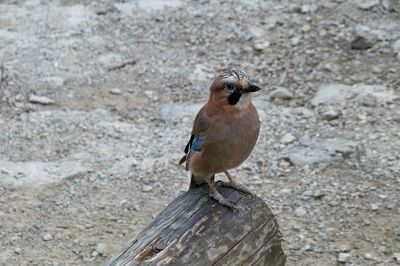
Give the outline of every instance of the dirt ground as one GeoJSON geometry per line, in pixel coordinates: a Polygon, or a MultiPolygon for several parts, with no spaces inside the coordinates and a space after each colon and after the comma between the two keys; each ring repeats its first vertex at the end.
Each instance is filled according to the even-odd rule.
{"type": "Polygon", "coordinates": [[[104,263],[179,194],[188,188],[189,174],[177,165],[189,136],[194,115],[207,99],[209,87],[217,69],[240,65],[263,89],[254,98],[262,123],[259,140],[250,158],[234,172],[239,181],[265,200],[277,217],[284,239],[283,246],[288,258],[288,265],[400,265],[400,2],[393,0],[216,1],[146,0],[111,1],[65,0],[44,1],[3,0],[0,6],[0,265],[98,265],[104,263]]]}

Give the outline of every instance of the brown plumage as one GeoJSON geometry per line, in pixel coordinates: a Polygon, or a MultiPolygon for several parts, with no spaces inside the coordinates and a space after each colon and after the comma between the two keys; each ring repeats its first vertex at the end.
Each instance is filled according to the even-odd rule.
{"type": "Polygon", "coordinates": [[[229,183],[222,183],[225,185],[245,193],[251,194],[246,188],[236,182],[236,181],[228,172],[228,170],[238,167],[247,159],[253,149],[258,137],[260,126],[257,110],[251,102],[252,92],[258,91],[260,88],[250,82],[245,72],[241,70],[234,69],[220,74],[213,82],[210,89],[210,96],[208,101],[201,109],[198,113],[194,121],[191,137],[185,149],[185,156],[182,157],[180,164],[186,161],[186,170],[191,170],[192,174],[191,186],[207,182],[211,190],[210,196],[222,204],[229,207],[234,208],[233,204],[222,196],[216,189],[213,179],[215,174],[224,172],[229,179],[229,183]]]}

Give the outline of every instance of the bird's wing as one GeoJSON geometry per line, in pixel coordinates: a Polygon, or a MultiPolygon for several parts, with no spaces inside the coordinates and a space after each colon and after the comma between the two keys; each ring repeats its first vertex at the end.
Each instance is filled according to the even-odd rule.
{"type": "Polygon", "coordinates": [[[206,132],[210,125],[210,119],[208,115],[207,115],[205,111],[206,109],[206,104],[198,113],[194,121],[192,132],[190,139],[186,146],[184,150],[185,154],[181,159],[179,163],[180,164],[184,164],[182,163],[186,162],[186,168],[188,171],[188,167],[191,155],[195,152],[201,151],[202,144],[203,144],[206,136],[206,132]]]}

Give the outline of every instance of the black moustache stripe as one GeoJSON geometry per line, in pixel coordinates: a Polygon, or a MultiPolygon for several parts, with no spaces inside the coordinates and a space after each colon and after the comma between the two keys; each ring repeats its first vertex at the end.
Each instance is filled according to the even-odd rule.
{"type": "Polygon", "coordinates": [[[234,105],[237,104],[237,103],[240,99],[242,95],[242,93],[236,92],[236,91],[234,92],[228,96],[228,101],[230,105],[234,105]]]}

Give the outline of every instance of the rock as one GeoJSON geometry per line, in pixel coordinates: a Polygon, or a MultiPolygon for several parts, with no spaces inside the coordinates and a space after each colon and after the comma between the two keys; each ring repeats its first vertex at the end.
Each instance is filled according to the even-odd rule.
{"type": "Polygon", "coordinates": [[[373,257],[374,256],[370,253],[365,253],[364,256],[367,260],[371,260],[373,257]]]}
{"type": "Polygon", "coordinates": [[[338,262],[344,263],[348,262],[351,257],[351,253],[349,252],[340,252],[338,255],[338,262]]]}
{"type": "Polygon", "coordinates": [[[50,241],[54,239],[53,235],[49,233],[45,233],[47,234],[43,235],[42,239],[44,240],[42,241],[50,241]]]}
{"type": "Polygon", "coordinates": [[[270,44],[269,41],[265,40],[261,40],[254,42],[253,48],[255,49],[253,50],[259,51],[259,52],[264,50],[269,47],[270,44]]]}
{"type": "Polygon", "coordinates": [[[289,133],[287,133],[281,137],[280,142],[280,143],[285,144],[287,144],[292,143],[295,139],[296,141],[296,137],[295,137],[291,134],[289,133]]]}
{"type": "Polygon", "coordinates": [[[321,118],[325,120],[332,121],[330,120],[338,119],[341,113],[340,112],[336,110],[331,107],[327,107],[329,108],[321,113],[321,118]]]}
{"type": "Polygon", "coordinates": [[[112,94],[115,95],[120,95],[122,93],[121,89],[117,88],[114,88],[109,91],[111,95],[112,94]]]}
{"type": "Polygon", "coordinates": [[[290,41],[293,47],[294,46],[295,46],[299,44],[301,39],[298,37],[294,37],[290,39],[290,41]]]}
{"type": "Polygon", "coordinates": [[[107,244],[103,243],[98,243],[95,248],[95,252],[98,254],[99,254],[103,256],[107,255],[108,248],[107,244]]]}
{"type": "Polygon", "coordinates": [[[38,186],[75,176],[81,173],[86,173],[89,168],[83,166],[81,162],[73,161],[64,161],[42,162],[29,161],[27,162],[15,162],[0,160],[0,165],[10,173],[20,173],[17,175],[12,176],[8,174],[0,173],[0,183],[7,184],[15,187],[26,186],[38,186]]]}
{"type": "Polygon", "coordinates": [[[37,104],[48,105],[54,104],[54,101],[51,99],[45,96],[41,96],[33,95],[34,94],[30,95],[28,101],[31,103],[37,104]]]}
{"type": "Polygon", "coordinates": [[[142,188],[142,192],[151,192],[153,188],[151,186],[147,185],[143,185],[142,188]]]}
{"type": "Polygon", "coordinates": [[[370,206],[370,209],[373,211],[377,211],[379,209],[379,205],[374,203],[373,202],[370,206]]]}
{"type": "Polygon", "coordinates": [[[302,26],[301,29],[302,32],[308,32],[312,30],[312,26],[310,24],[306,24],[302,26]]]}
{"type": "Polygon", "coordinates": [[[155,100],[155,101],[159,99],[158,94],[156,91],[150,90],[145,90],[144,93],[147,97],[153,100],[155,100]]]}
{"type": "Polygon", "coordinates": [[[279,159],[278,165],[280,168],[285,169],[289,168],[291,165],[291,164],[288,160],[282,159],[280,161],[279,159]]]}
{"type": "Polygon", "coordinates": [[[292,99],[293,96],[291,92],[287,89],[283,87],[277,87],[269,94],[269,98],[272,100],[278,99],[288,100],[292,99]]]}
{"type": "Polygon", "coordinates": [[[357,7],[363,10],[368,10],[380,4],[380,1],[378,0],[358,0],[356,3],[357,7]]]}
{"type": "Polygon", "coordinates": [[[392,45],[394,52],[400,54],[400,39],[399,39],[395,41],[392,45]]]}
{"type": "Polygon", "coordinates": [[[343,103],[349,101],[362,102],[364,97],[375,97],[378,103],[386,103],[393,102],[397,97],[393,90],[386,87],[382,85],[374,85],[356,84],[352,86],[348,85],[340,84],[330,84],[321,86],[316,94],[311,101],[311,103],[314,107],[320,104],[339,103],[343,103]]]}
{"type": "Polygon", "coordinates": [[[311,166],[317,163],[329,163],[343,160],[349,156],[357,151],[357,143],[352,141],[338,138],[334,139],[310,139],[307,135],[299,139],[299,146],[291,147],[285,150],[281,153],[280,158],[287,159],[294,165],[302,167],[307,166],[311,166]]]}
{"type": "Polygon", "coordinates": [[[318,10],[318,6],[316,5],[313,4],[309,5],[302,5],[300,8],[300,12],[303,13],[313,13],[317,11],[318,10]]]}
{"type": "Polygon", "coordinates": [[[396,262],[399,263],[400,263],[400,252],[398,253],[394,253],[393,256],[396,262]]]}
{"type": "Polygon", "coordinates": [[[307,214],[307,210],[303,207],[299,207],[295,209],[294,214],[297,217],[302,217],[306,215],[307,214]]]}
{"type": "Polygon", "coordinates": [[[350,44],[351,48],[355,50],[366,50],[372,47],[377,41],[377,39],[372,36],[364,36],[358,35],[354,37],[350,44]]]}
{"type": "Polygon", "coordinates": [[[14,249],[14,253],[18,255],[20,255],[22,253],[22,249],[18,247],[14,249]]]}
{"type": "Polygon", "coordinates": [[[264,27],[257,26],[251,25],[248,29],[249,33],[255,38],[253,39],[259,39],[264,38],[267,34],[266,29],[265,31],[264,27]]]}

